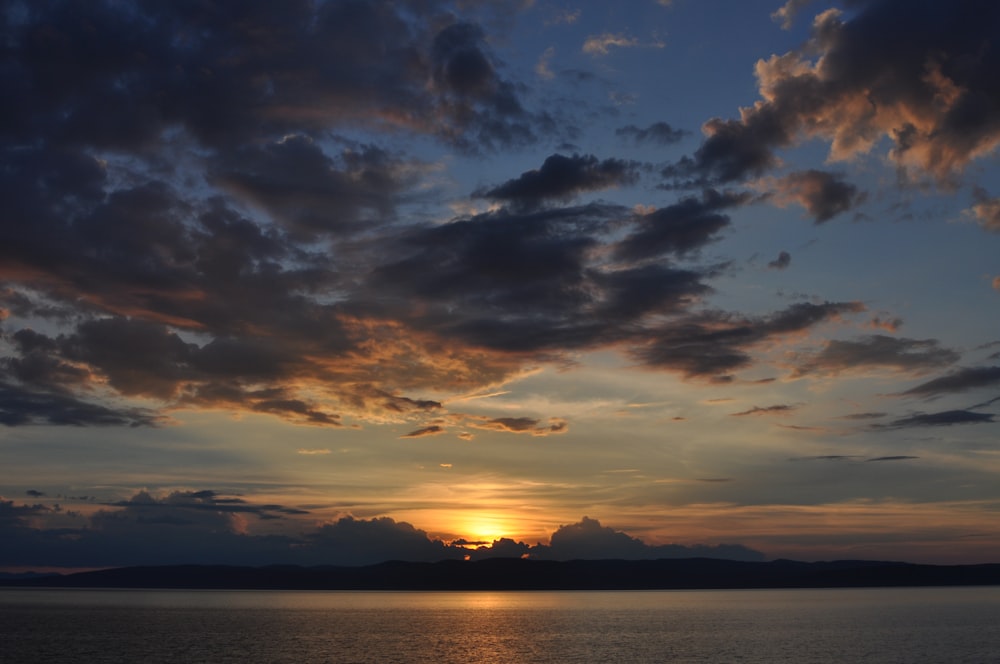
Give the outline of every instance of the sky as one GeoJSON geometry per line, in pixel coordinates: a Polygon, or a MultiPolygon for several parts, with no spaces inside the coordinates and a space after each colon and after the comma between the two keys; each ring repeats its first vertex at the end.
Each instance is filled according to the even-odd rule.
{"type": "Polygon", "coordinates": [[[559,0],[7,1],[1,3],[0,215],[0,570],[75,569],[142,564],[344,564],[471,557],[640,558],[705,555],[752,560],[885,559],[932,563],[1000,562],[1000,4],[989,0],[633,0],[613,3],[559,0]]]}

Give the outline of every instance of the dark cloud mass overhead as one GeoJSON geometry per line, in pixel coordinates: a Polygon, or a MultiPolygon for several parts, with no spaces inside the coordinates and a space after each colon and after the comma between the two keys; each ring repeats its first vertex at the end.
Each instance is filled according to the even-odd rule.
{"type": "MultiPolygon", "coordinates": [[[[959,540],[995,507],[996,368],[998,202],[996,187],[1000,128],[1000,5],[990,1],[830,0],[582,3],[478,0],[139,1],[8,0],[0,5],[0,424],[4,472],[0,495],[29,497],[33,505],[0,500],[0,565],[89,566],[167,562],[351,564],[389,558],[729,556],[893,557],[901,540],[927,560],[953,555],[939,542],[959,540]],[[800,463],[801,475],[776,483],[785,458],[921,462],[841,465],[855,474],[833,481],[800,463]],[[863,546],[882,515],[894,536],[863,546]],[[932,506],[934,529],[913,521],[914,505],[932,506]],[[821,530],[831,513],[843,514],[844,533],[821,530]],[[631,536],[580,514],[628,524],[631,536]]],[[[988,540],[963,539],[962,558],[982,560],[988,540]]]]}

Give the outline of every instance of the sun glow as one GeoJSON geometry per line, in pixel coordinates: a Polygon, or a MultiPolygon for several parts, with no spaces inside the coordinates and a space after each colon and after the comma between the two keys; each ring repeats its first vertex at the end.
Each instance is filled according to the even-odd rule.
{"type": "Polygon", "coordinates": [[[493,515],[476,515],[466,520],[461,526],[460,531],[469,543],[468,548],[474,548],[480,545],[488,545],[495,541],[508,536],[512,529],[505,518],[493,515]]]}

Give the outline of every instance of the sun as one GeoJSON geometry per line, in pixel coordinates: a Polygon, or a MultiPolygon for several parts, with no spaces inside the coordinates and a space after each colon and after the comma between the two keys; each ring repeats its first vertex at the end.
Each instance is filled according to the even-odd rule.
{"type": "Polygon", "coordinates": [[[510,525],[505,518],[495,515],[484,515],[478,514],[470,517],[461,524],[460,531],[465,539],[470,543],[469,547],[474,548],[479,545],[484,544],[488,545],[495,541],[507,536],[511,531],[510,525]]]}

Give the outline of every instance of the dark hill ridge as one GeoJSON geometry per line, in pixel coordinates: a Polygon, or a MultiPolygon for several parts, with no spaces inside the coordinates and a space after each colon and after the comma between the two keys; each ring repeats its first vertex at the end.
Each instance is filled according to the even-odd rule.
{"type": "Polygon", "coordinates": [[[200,565],[120,568],[30,579],[0,580],[0,585],[27,587],[59,587],[217,589],[361,590],[605,590],[793,588],[1000,585],[1000,564],[944,566],[872,561],[798,562],[794,561],[748,562],[698,558],[633,561],[615,560],[580,560],[564,562],[500,558],[469,562],[445,561],[436,563],[388,562],[362,567],[307,567],[287,566],[247,567],[200,565]]]}

